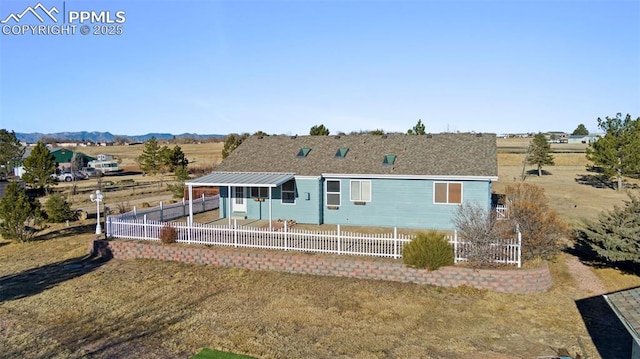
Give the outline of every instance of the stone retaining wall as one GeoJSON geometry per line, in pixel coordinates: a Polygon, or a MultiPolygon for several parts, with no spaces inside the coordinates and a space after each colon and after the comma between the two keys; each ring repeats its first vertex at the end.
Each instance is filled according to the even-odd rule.
{"type": "Polygon", "coordinates": [[[475,269],[456,266],[444,267],[435,271],[408,268],[399,260],[380,259],[364,257],[310,254],[291,252],[222,247],[211,247],[175,244],[167,245],[153,242],[126,240],[97,240],[92,243],[90,250],[95,254],[121,259],[151,259],[168,260],[199,264],[205,264],[228,267],[244,268],[252,270],[268,270],[292,273],[393,281],[448,287],[464,286],[507,293],[537,293],[547,291],[552,285],[552,279],[546,262],[534,269],[475,269]]]}

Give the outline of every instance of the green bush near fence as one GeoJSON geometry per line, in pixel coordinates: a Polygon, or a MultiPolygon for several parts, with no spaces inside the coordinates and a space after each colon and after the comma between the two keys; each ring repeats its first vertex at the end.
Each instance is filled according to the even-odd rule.
{"type": "Polygon", "coordinates": [[[418,233],[411,242],[404,246],[403,253],[403,261],[408,267],[431,270],[435,270],[443,266],[454,265],[454,249],[445,238],[445,234],[433,231],[418,233]]]}

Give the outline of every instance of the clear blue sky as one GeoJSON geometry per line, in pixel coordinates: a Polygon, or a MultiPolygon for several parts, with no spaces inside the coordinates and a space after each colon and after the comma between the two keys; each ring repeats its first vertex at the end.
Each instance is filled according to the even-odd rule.
{"type": "MultiPolygon", "coordinates": [[[[634,118],[640,115],[640,1],[291,1],[65,1],[41,1],[48,8],[94,11],[126,11],[122,35],[81,35],[78,28],[76,35],[0,35],[0,127],[19,132],[106,131],[116,134],[135,135],[152,132],[217,134],[263,131],[272,134],[307,134],[312,125],[324,124],[332,133],[379,129],[405,132],[421,118],[429,132],[460,131],[503,132],[572,131],[583,122],[592,133],[597,130],[596,118],[629,112],[634,118]]],[[[37,0],[1,0],[0,20],[37,4],[37,0]]],[[[28,13],[20,23],[40,23],[28,13]]]]}

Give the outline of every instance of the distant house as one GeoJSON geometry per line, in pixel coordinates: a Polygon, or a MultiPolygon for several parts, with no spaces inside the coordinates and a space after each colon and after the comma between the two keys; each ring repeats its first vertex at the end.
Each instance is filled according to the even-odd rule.
{"type": "Polygon", "coordinates": [[[627,330],[632,338],[632,342],[628,344],[632,346],[631,359],[640,359],[640,288],[634,288],[604,295],[606,301],[627,330]]]}
{"type": "Polygon", "coordinates": [[[571,144],[576,144],[580,143],[585,144],[589,144],[597,141],[597,140],[604,135],[600,134],[590,134],[588,135],[570,135],[568,138],[568,143],[571,144]]]}
{"type": "Polygon", "coordinates": [[[220,187],[220,218],[285,219],[310,224],[333,224],[411,228],[454,229],[453,218],[460,203],[476,203],[489,210],[491,206],[491,184],[498,179],[496,148],[496,136],[492,134],[463,134],[397,135],[381,136],[369,135],[345,136],[250,136],[211,173],[186,183],[190,194],[194,187],[209,186],[220,187]]]}
{"type": "Polygon", "coordinates": [[[51,150],[50,151],[54,157],[59,169],[64,171],[65,170],[70,170],[72,166],[72,161],[75,155],[79,162],[78,165],[79,168],[86,167],[89,162],[96,159],[92,157],[84,154],[80,152],[75,152],[71,150],[64,148],[60,148],[51,150]]]}

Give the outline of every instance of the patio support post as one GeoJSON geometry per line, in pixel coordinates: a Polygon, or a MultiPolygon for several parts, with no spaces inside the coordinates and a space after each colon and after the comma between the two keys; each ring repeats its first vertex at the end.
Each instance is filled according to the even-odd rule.
{"type": "Polygon", "coordinates": [[[268,187],[269,201],[269,229],[271,232],[272,228],[272,186],[268,187]]]}
{"type": "Polygon", "coordinates": [[[189,200],[189,222],[190,224],[193,223],[193,187],[190,183],[188,186],[189,200]]]}
{"type": "Polygon", "coordinates": [[[228,220],[228,226],[231,227],[231,187],[232,186],[228,185],[228,193],[227,191],[228,199],[228,203],[227,210],[228,216],[227,214],[228,220]]]}

